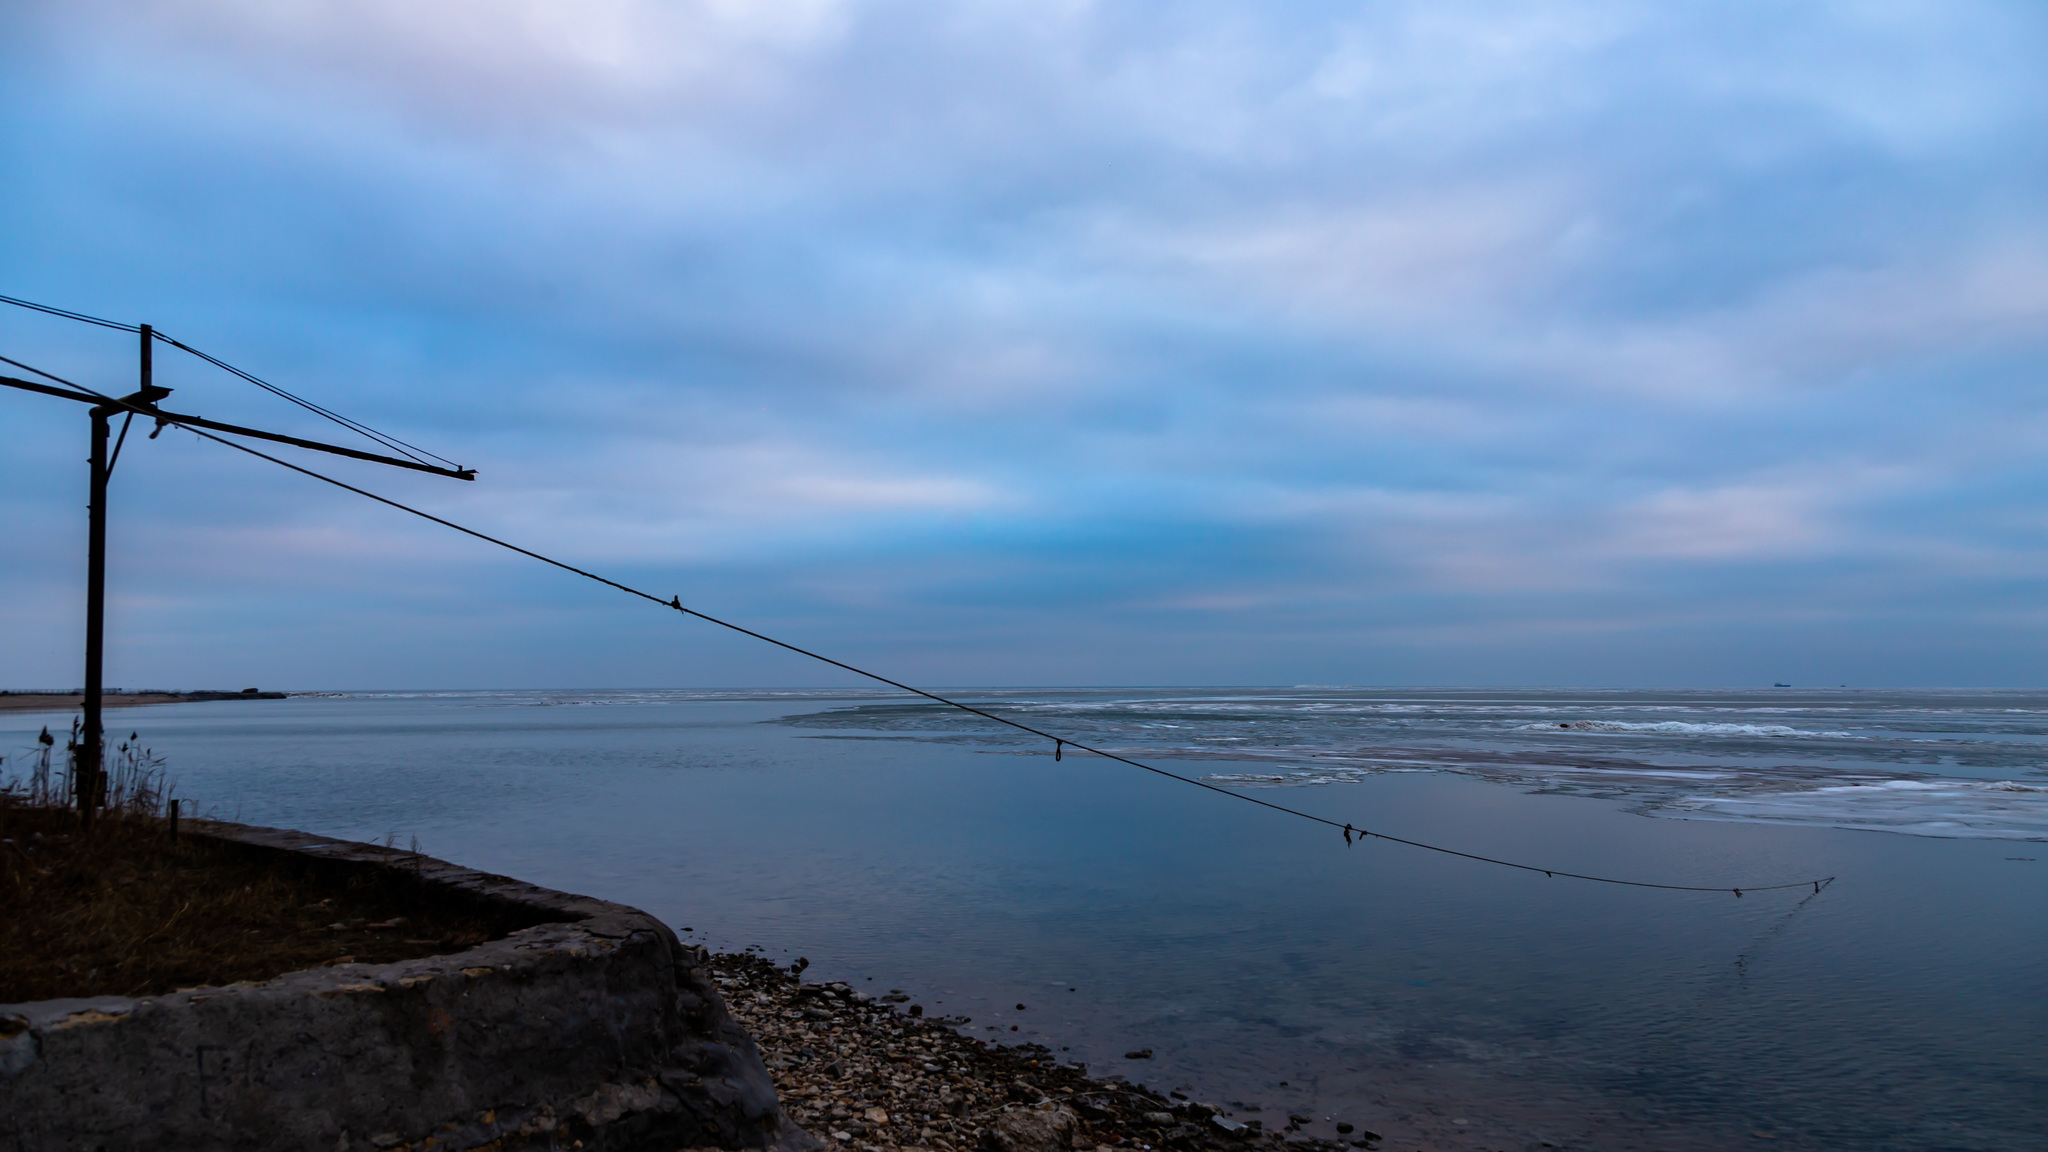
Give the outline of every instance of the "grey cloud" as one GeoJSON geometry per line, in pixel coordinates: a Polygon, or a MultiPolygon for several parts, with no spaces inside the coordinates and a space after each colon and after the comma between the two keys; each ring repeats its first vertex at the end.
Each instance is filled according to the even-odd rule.
{"type": "MultiPolygon", "coordinates": [[[[2037,383],[2048,351],[2048,222],[2042,219],[2044,18],[2026,6],[1500,5],[978,4],[255,5],[29,5],[11,14],[3,89],[26,111],[0,138],[26,227],[0,239],[8,291],[154,320],[213,350],[485,469],[474,491],[405,490],[521,540],[632,569],[851,644],[897,635],[908,674],[1059,680],[1059,650],[1092,633],[1118,637],[1117,676],[1344,681],[1353,649],[1387,654],[1386,677],[1499,679],[1539,645],[1575,647],[1565,678],[1673,677],[1692,644],[1701,678],[1736,667],[1721,635],[1840,612],[1902,645],[1889,674],[1915,680],[1925,602],[1995,604],[2032,643],[2010,583],[2039,568],[2037,383]]],[[[246,578],[286,603],[300,567],[332,592],[357,570],[366,621],[439,613],[431,585],[471,561],[324,493],[243,489],[241,465],[183,453],[176,482],[206,496],[136,495],[168,522],[270,557],[246,578]]],[[[171,535],[137,538],[162,583],[167,634],[204,632],[224,612],[171,535]]],[[[580,593],[489,565],[486,630],[522,595],[581,620],[580,593]]],[[[0,340],[113,373],[125,355],[9,319],[0,340]]],[[[182,367],[179,394],[231,418],[297,420],[182,367]]],[[[38,524],[64,524],[56,489],[38,482],[4,494],[38,524]]],[[[9,568],[10,588],[46,587],[42,562],[9,568]]],[[[49,680],[51,638],[18,676],[49,680]]],[[[1851,623],[1813,636],[1859,653],[1851,623]]],[[[1985,665],[2033,676],[2018,654],[1985,665]]],[[[68,458],[25,448],[38,471],[68,458]]]]}

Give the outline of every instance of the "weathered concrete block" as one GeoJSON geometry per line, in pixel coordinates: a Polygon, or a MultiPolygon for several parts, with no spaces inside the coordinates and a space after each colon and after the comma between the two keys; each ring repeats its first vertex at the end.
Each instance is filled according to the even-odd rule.
{"type": "Polygon", "coordinates": [[[0,1147],[15,1152],[46,1150],[398,1150],[561,1148],[647,1150],[710,1146],[806,1152],[822,1145],[784,1117],[755,1043],[728,1015],[701,948],[685,946],[656,918],[629,907],[549,890],[408,853],[281,830],[205,822],[194,831],[269,850],[310,854],[346,868],[404,867],[429,882],[543,910],[560,918],[460,953],[382,965],[347,964],[292,973],[274,979],[132,999],[111,997],[0,1005],[0,1147]]]}

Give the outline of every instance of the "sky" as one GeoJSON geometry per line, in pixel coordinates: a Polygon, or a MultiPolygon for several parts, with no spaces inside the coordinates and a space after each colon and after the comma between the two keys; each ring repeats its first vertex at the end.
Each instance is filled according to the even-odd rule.
{"type": "MultiPolygon", "coordinates": [[[[1255,2],[557,0],[17,0],[0,10],[0,292],[158,329],[349,416],[479,470],[474,484],[302,453],[293,460],[539,551],[919,684],[2048,685],[2048,8],[2026,2],[1255,2]]],[[[175,431],[129,444],[112,481],[108,683],[140,687],[418,688],[834,685],[840,675],[175,431]]],[[[81,682],[87,420],[67,401],[0,393],[0,687],[66,687],[81,682]]],[[[110,392],[133,386],[135,337],[0,308],[0,354],[110,392]]],[[[171,409],[371,448],[350,433],[168,349],[156,367],[171,409]]]]}

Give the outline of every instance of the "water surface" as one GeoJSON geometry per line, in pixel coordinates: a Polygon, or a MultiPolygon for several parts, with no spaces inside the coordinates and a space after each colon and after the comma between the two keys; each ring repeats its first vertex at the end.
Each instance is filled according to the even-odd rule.
{"type": "MultiPolygon", "coordinates": [[[[976,703],[1340,821],[1557,869],[1730,886],[1835,874],[1825,893],[1682,894],[1553,880],[1375,841],[1349,848],[1330,831],[1069,750],[1068,756],[900,696],[857,692],[399,693],[166,706],[111,714],[168,756],[181,791],[221,815],[364,840],[394,839],[461,862],[648,908],[697,941],[813,960],[812,974],[910,992],[931,1011],[970,1015],[977,1036],[1041,1041],[1100,1072],[1260,1108],[1269,1125],[1296,1111],[1386,1132],[1389,1147],[2048,1149],[2047,877],[2040,856],[2048,694],[1414,692],[1294,690],[981,692],[976,703]]],[[[0,715],[0,750],[23,748],[48,716],[0,715]]]]}

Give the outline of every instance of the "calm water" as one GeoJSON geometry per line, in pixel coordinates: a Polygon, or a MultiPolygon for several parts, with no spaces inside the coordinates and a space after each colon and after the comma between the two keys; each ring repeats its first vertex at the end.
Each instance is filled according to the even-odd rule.
{"type": "MultiPolygon", "coordinates": [[[[410,841],[446,858],[644,907],[705,944],[811,958],[811,974],[909,991],[931,1011],[968,1015],[975,1035],[1041,1041],[1097,1070],[1219,1101],[1261,1106],[1270,1127],[1299,1111],[1387,1133],[1389,1147],[2048,1149],[2048,746],[2048,693],[1407,691],[1290,690],[971,692],[980,704],[1240,790],[1381,831],[1560,869],[1732,886],[1837,874],[1824,894],[1688,895],[1552,880],[1378,842],[1350,848],[1329,831],[1088,756],[1066,756],[912,700],[863,692],[392,693],[159,707],[113,714],[169,758],[181,791],[219,815],[360,839],[410,841]]],[[[0,751],[23,748],[47,717],[0,713],[0,751]]]]}

